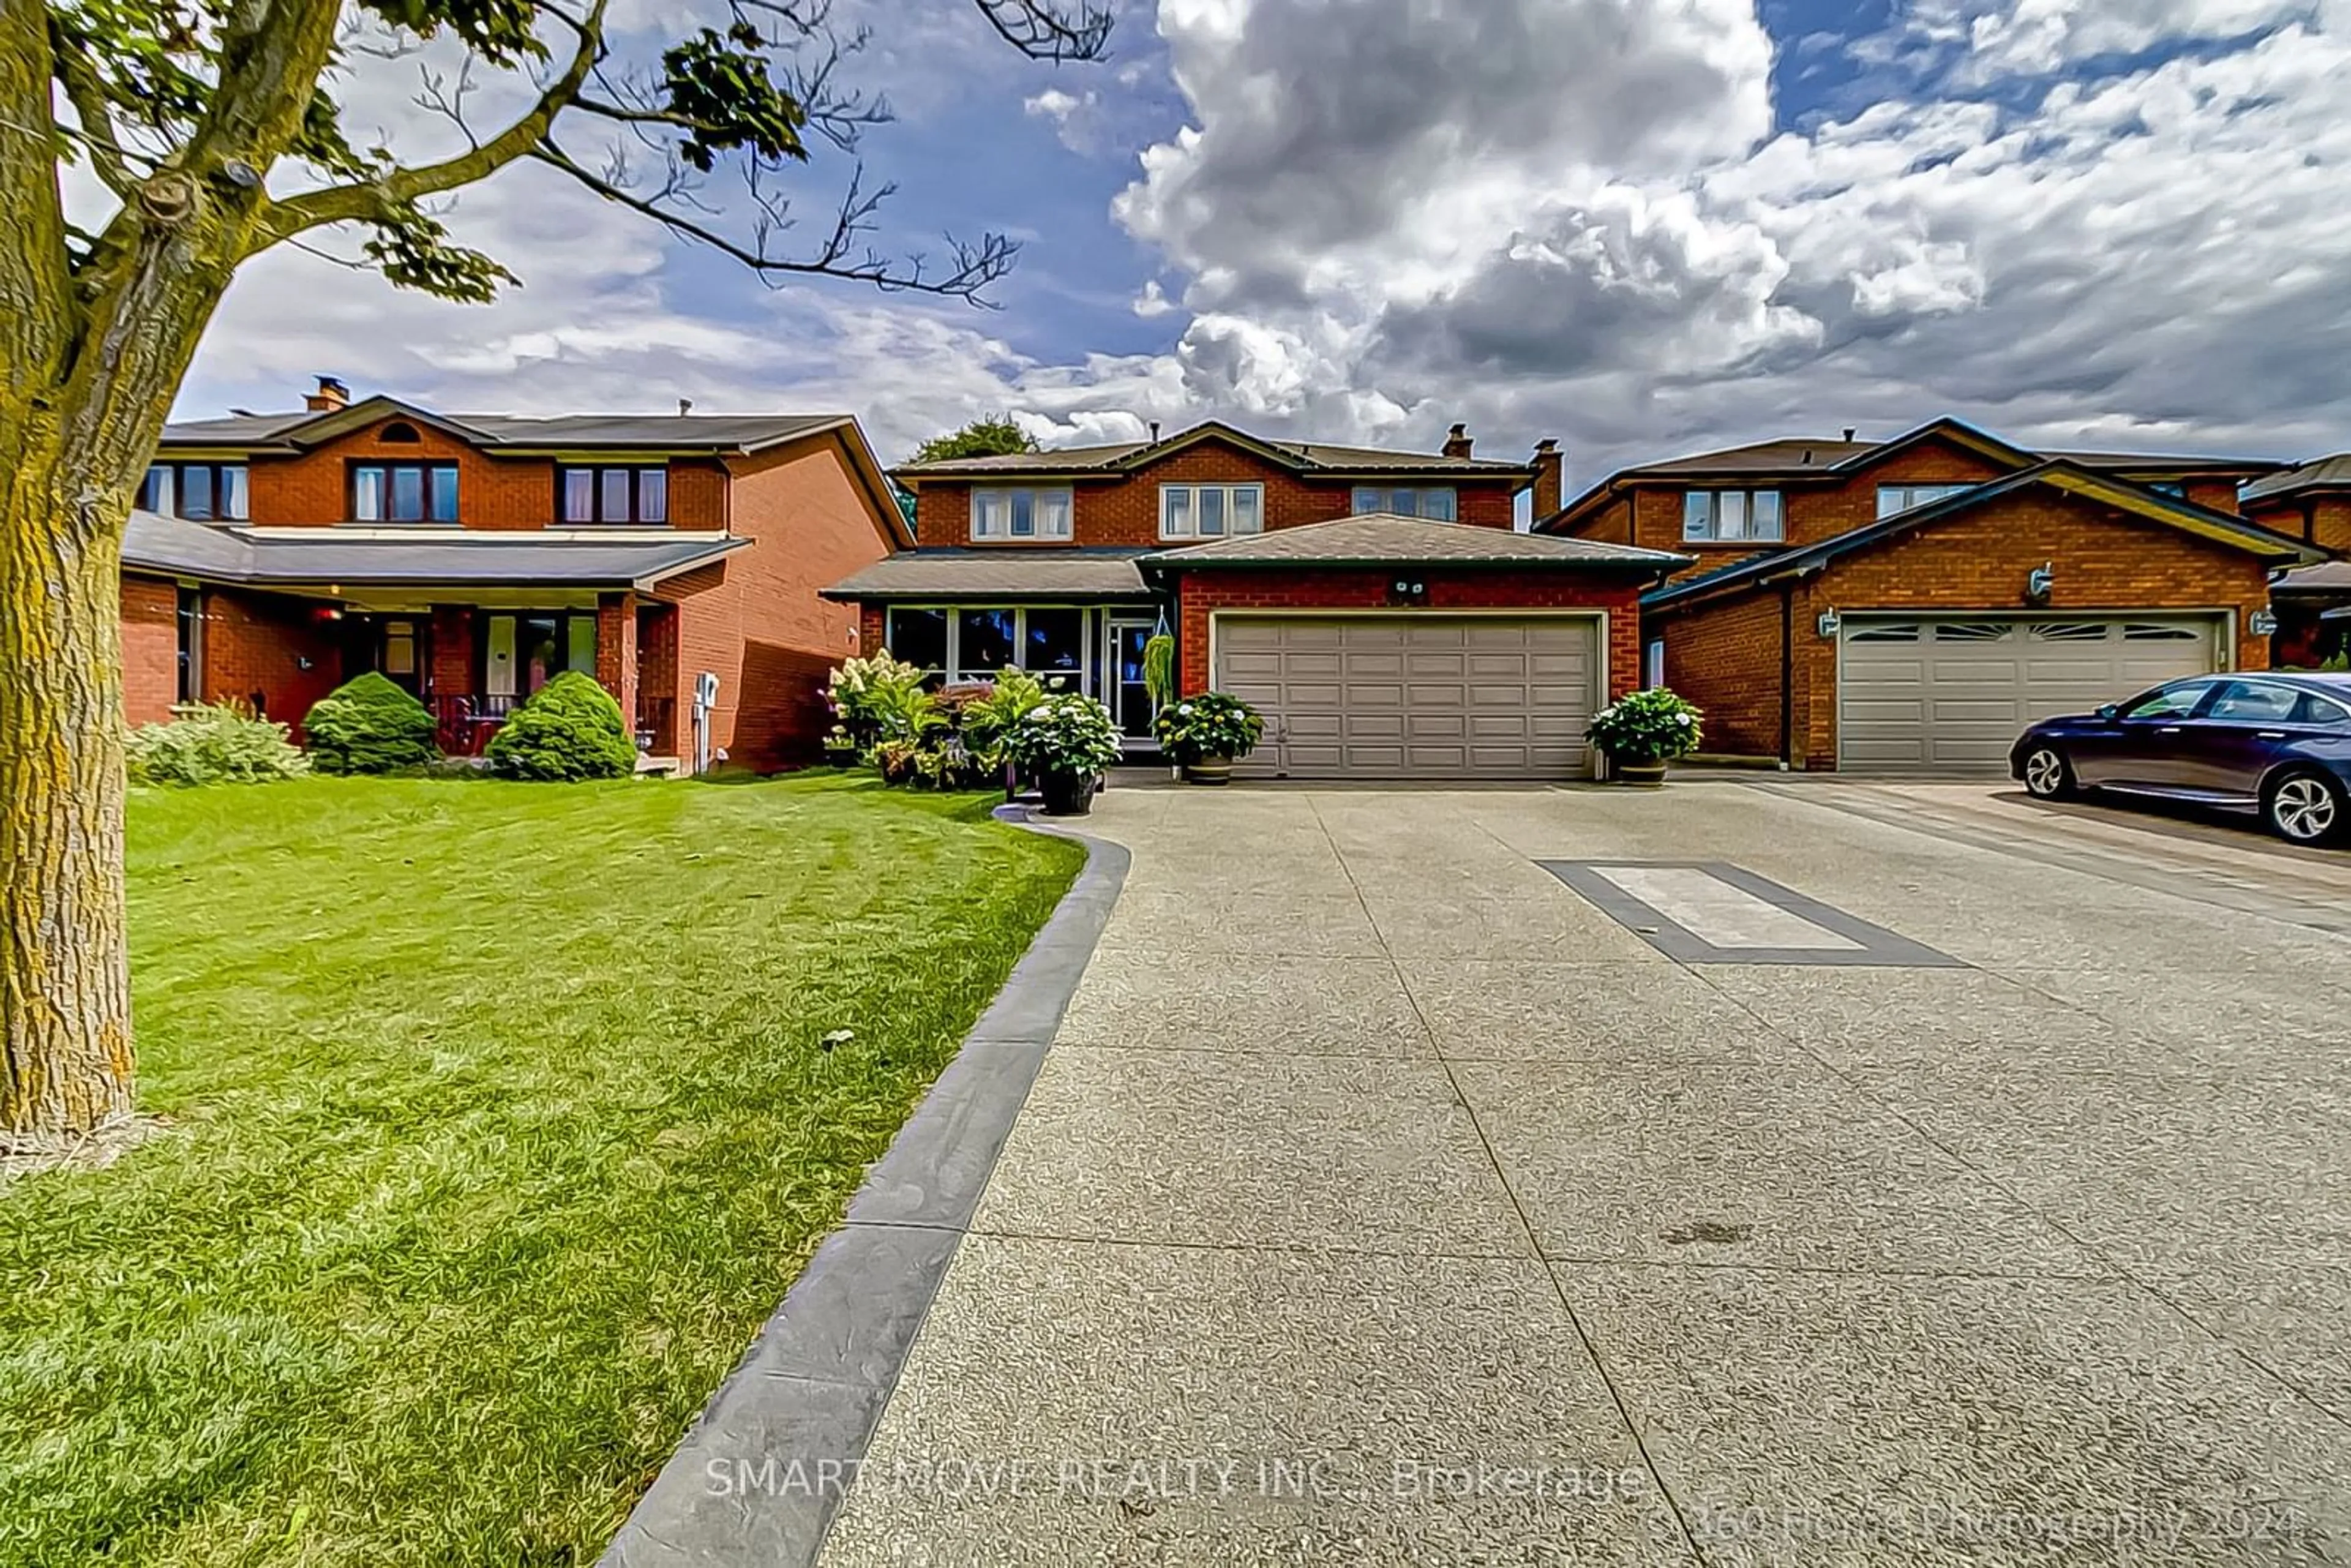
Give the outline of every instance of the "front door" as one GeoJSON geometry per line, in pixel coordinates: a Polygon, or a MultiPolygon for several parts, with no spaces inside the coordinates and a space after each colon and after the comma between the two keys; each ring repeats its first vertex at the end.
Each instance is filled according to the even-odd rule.
{"type": "Polygon", "coordinates": [[[1155,623],[1146,621],[1113,621],[1110,624],[1110,670],[1104,695],[1123,736],[1142,739],[1151,735],[1152,708],[1144,671],[1144,651],[1154,633],[1155,623]]]}

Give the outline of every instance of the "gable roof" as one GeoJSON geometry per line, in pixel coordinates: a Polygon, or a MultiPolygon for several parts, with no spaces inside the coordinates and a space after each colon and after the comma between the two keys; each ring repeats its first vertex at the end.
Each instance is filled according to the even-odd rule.
{"type": "Polygon", "coordinates": [[[548,540],[526,532],[423,531],[411,538],[350,538],[325,528],[304,530],[301,538],[201,523],[134,509],[126,527],[122,556],[124,569],[235,584],[270,586],[630,587],[643,590],[748,545],[745,538],[706,534],[653,540],[548,540]]]}
{"type": "Polygon", "coordinates": [[[1643,608],[1656,608],[1813,571],[1848,553],[1871,547],[2024,488],[2045,485],[2084,497],[2281,564],[2324,559],[2324,552],[2243,519],[2094,472],[2064,459],[2049,459],[2009,476],[1798,549],[1770,551],[1652,591],[1643,597],[1643,608]]]}
{"type": "Polygon", "coordinates": [[[926,547],[890,556],[820,591],[820,598],[846,602],[953,600],[979,602],[1147,600],[1152,596],[1135,568],[1141,549],[926,547]]]}
{"type": "Polygon", "coordinates": [[[1306,566],[1353,567],[1432,564],[1520,569],[1561,569],[1661,574],[1689,563],[1690,557],[1646,549],[1377,512],[1222,539],[1145,555],[1139,563],[1145,578],[1156,581],[1174,572],[1207,568],[1268,569],[1306,566]]]}
{"type": "Polygon", "coordinates": [[[2241,489],[2241,499],[2246,503],[2314,491],[2351,489],[2351,454],[2339,454],[2318,459],[2259,479],[2241,489]]]}
{"type": "Polygon", "coordinates": [[[1480,475],[1518,477],[1532,482],[1532,463],[1314,443],[1278,441],[1257,437],[1218,420],[1209,420],[1159,440],[1095,445],[903,465],[890,471],[893,477],[914,488],[929,479],[967,479],[976,476],[1077,476],[1126,473],[1203,442],[1214,441],[1239,447],[1288,472],[1335,476],[1364,474],[1480,475]]]}
{"type": "Polygon", "coordinates": [[[689,453],[749,453],[855,422],[844,413],[789,413],[732,415],[585,413],[549,416],[442,413],[381,394],[334,410],[263,414],[247,413],[167,424],[161,438],[162,447],[236,447],[300,452],[387,418],[402,418],[431,426],[486,449],[520,451],[622,449],[689,453]]]}

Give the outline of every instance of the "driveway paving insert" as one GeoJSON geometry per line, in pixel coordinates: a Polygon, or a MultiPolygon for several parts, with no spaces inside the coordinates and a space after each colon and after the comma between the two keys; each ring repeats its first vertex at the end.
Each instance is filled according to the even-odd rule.
{"type": "Polygon", "coordinates": [[[1685,964],[1959,967],[1961,961],[1732,864],[1716,862],[1606,861],[1541,861],[1543,868],[1669,957],[1685,964]]]}

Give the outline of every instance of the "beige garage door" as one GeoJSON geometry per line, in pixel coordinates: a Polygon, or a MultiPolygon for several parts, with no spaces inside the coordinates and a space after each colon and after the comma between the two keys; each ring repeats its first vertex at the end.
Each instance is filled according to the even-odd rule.
{"type": "Polygon", "coordinates": [[[1417,615],[1279,619],[1218,617],[1216,631],[1216,685],[1257,706],[1268,720],[1265,743],[1239,771],[1259,777],[1558,779],[1588,775],[1591,767],[1583,731],[1589,721],[1599,669],[1596,622],[1591,618],[1444,617],[1417,615]]]}
{"type": "Polygon", "coordinates": [[[2005,766],[2010,747],[2026,726],[2045,716],[2089,711],[2168,680],[2215,669],[2220,625],[2210,619],[2053,620],[1848,620],[1842,636],[1839,766],[1848,771],[1938,769],[1994,772],[2005,766]]]}

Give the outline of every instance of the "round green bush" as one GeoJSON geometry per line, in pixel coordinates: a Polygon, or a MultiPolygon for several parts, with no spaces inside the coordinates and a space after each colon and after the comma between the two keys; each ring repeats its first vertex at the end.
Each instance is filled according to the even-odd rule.
{"type": "Polygon", "coordinates": [[[629,777],[634,773],[638,751],[616,700],[587,674],[577,671],[559,674],[510,716],[491,739],[486,752],[495,770],[513,778],[560,781],[629,777]]]}
{"type": "Polygon", "coordinates": [[[428,765],[438,758],[435,722],[422,702],[381,674],[370,672],[344,684],[312,706],[303,723],[308,748],[319,769],[327,773],[371,774],[428,765]]]}

